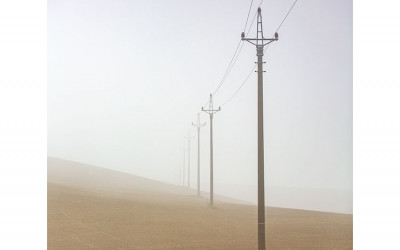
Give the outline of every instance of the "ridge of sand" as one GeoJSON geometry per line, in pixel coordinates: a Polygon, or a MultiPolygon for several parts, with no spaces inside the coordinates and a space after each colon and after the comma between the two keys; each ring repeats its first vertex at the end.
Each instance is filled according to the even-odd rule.
{"type": "MultiPolygon", "coordinates": [[[[131,176],[114,171],[101,169],[88,165],[48,158],[48,249],[257,249],[257,206],[222,202],[217,200],[215,204],[216,208],[210,209],[207,205],[207,200],[185,193],[188,189],[139,177],[131,176]]],[[[352,215],[267,207],[266,212],[266,229],[267,249],[352,249],[352,215]]]]}
{"type": "MultiPolygon", "coordinates": [[[[47,178],[49,183],[57,184],[86,189],[95,190],[106,192],[122,193],[137,192],[155,192],[185,195],[197,195],[197,190],[146,178],[127,173],[121,172],[114,170],[77,162],[52,157],[48,157],[47,178]]],[[[214,194],[214,199],[219,201],[251,205],[251,203],[246,201],[230,197],[224,195],[214,194]]],[[[208,201],[209,193],[201,190],[201,196],[208,201]]]]}

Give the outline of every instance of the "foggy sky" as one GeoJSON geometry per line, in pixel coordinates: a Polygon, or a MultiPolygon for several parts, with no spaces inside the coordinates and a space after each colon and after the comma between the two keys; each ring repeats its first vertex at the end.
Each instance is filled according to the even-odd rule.
{"type": "MultiPolygon", "coordinates": [[[[198,111],[207,126],[201,129],[201,166],[202,190],[208,190],[209,167],[209,116],[200,110],[222,78],[238,43],[245,24],[250,1],[72,1],[48,0],[48,155],[109,168],[171,183],[179,183],[178,175],[183,163],[184,136],[188,131],[197,136],[190,122],[196,122],[198,111]]],[[[352,1],[299,0],[279,31],[279,41],[272,43],[264,57],[264,125],[266,186],[352,190],[352,1]]],[[[257,78],[254,72],[239,93],[214,116],[214,170],[215,192],[227,185],[246,185],[255,187],[257,182],[257,78]]],[[[237,89],[254,66],[256,59],[255,46],[245,43],[235,66],[215,97],[215,106],[222,105],[237,89]]],[[[294,1],[264,0],[262,6],[264,36],[271,38],[294,1]]],[[[191,141],[191,185],[195,185],[197,166],[197,139],[191,141]]],[[[254,1],[249,20],[249,26],[260,1],[254,1]]],[[[255,36],[256,27],[254,23],[249,36],[255,36]]]]}

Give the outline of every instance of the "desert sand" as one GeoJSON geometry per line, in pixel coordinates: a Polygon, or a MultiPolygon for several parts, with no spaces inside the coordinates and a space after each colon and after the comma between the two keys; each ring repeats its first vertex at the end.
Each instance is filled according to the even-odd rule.
{"type": "MultiPolygon", "coordinates": [[[[204,197],[197,197],[195,190],[163,183],[119,172],[54,158],[48,158],[48,249],[257,249],[257,207],[240,201],[217,195],[214,208],[208,208],[208,200],[204,197]]],[[[352,215],[280,208],[266,207],[266,233],[267,249],[352,249],[353,239],[352,215]]]]}

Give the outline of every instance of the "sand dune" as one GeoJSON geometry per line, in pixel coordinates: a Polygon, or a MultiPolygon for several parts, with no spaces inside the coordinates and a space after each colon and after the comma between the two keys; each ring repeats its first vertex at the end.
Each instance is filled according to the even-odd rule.
{"type": "MultiPolygon", "coordinates": [[[[257,206],[240,204],[240,201],[224,197],[216,197],[215,208],[209,209],[207,200],[193,195],[193,190],[114,171],[48,157],[48,249],[257,249],[257,206]]],[[[352,215],[266,207],[266,227],[267,249],[352,249],[352,215]]]]}
{"type": "MultiPolygon", "coordinates": [[[[71,161],[68,161],[56,158],[48,157],[48,182],[58,184],[110,193],[117,195],[148,192],[152,193],[157,192],[184,195],[193,195],[198,194],[196,190],[180,186],[165,183],[145,178],[116,171],[71,161]]],[[[214,199],[231,203],[248,204],[252,204],[249,202],[222,195],[215,194],[214,199]]],[[[206,192],[200,192],[203,198],[208,199],[210,193],[206,192]]]]}

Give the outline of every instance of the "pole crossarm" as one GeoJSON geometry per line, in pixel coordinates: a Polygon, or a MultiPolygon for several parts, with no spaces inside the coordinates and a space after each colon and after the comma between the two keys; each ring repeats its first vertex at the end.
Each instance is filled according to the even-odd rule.
{"type": "Polygon", "coordinates": [[[188,131],[188,135],[183,136],[190,141],[192,139],[196,137],[194,136],[192,136],[190,132],[190,128],[188,131]]]}
{"type": "MultiPolygon", "coordinates": [[[[275,41],[279,39],[273,38],[267,38],[269,39],[265,38],[258,39],[256,38],[242,38],[243,41],[259,40],[266,41],[275,41]]],[[[264,45],[266,45],[265,43],[264,45]]]]}
{"type": "Polygon", "coordinates": [[[202,108],[202,111],[207,112],[205,113],[213,114],[219,111],[221,111],[221,110],[220,106],[219,109],[215,110],[206,110],[202,108]]]}
{"type": "Polygon", "coordinates": [[[264,38],[263,33],[262,24],[262,20],[261,9],[259,6],[258,10],[257,21],[257,37],[255,38],[245,38],[245,34],[243,31],[241,35],[241,40],[244,41],[246,41],[252,44],[257,46],[258,48],[262,48],[266,45],[270,44],[271,42],[279,40],[278,39],[278,34],[276,31],[274,38],[264,38]],[[269,41],[267,43],[263,42],[265,41],[269,41]],[[256,43],[255,43],[251,41],[256,41],[256,43]]]}
{"type": "Polygon", "coordinates": [[[196,124],[192,122],[192,126],[197,127],[195,128],[200,128],[206,126],[206,122],[202,123],[200,123],[200,113],[198,113],[198,117],[197,122],[196,124]]]}
{"type": "Polygon", "coordinates": [[[192,123],[192,126],[197,127],[195,128],[200,128],[206,126],[206,123],[205,122],[201,124],[196,124],[192,123]]]}
{"type": "Polygon", "coordinates": [[[258,39],[254,38],[256,39],[243,39],[241,40],[246,41],[252,44],[257,46],[261,46],[264,47],[264,46],[269,44],[274,41],[279,40],[277,39],[258,39]],[[253,41],[251,40],[260,41],[260,40],[264,41],[268,40],[269,42],[267,43],[263,43],[262,45],[258,45],[255,43],[250,41],[253,41]]]}
{"type": "Polygon", "coordinates": [[[210,94],[209,107],[209,109],[204,109],[204,108],[203,106],[201,110],[211,115],[216,113],[217,112],[221,111],[221,107],[217,108],[219,109],[214,109],[213,107],[212,94],[210,94]]]}

